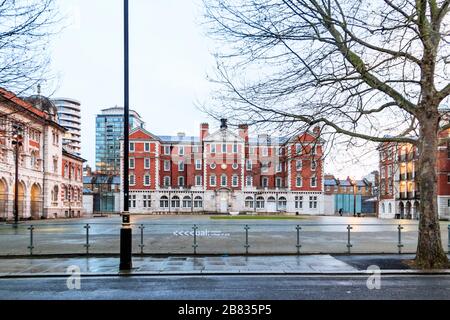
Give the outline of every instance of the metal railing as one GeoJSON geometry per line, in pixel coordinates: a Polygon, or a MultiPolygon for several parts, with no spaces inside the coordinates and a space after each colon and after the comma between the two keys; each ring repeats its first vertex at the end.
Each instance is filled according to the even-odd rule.
{"type": "MultiPolygon", "coordinates": [[[[214,223],[183,223],[179,224],[169,223],[133,223],[133,254],[141,255],[164,254],[244,254],[268,254],[351,253],[414,253],[417,246],[417,222],[368,224],[358,223],[353,224],[287,223],[214,223]]],[[[81,255],[100,254],[119,254],[119,234],[121,225],[117,223],[22,223],[15,227],[9,224],[0,224],[0,256],[46,255],[75,254],[81,255]]],[[[441,237],[449,252],[450,224],[441,222],[441,237]]]]}

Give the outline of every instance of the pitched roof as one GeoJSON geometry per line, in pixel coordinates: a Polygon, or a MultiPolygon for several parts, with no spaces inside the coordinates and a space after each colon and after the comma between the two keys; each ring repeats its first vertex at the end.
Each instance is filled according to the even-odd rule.
{"type": "Polygon", "coordinates": [[[42,118],[46,118],[46,113],[33,106],[32,104],[18,97],[13,93],[5,89],[0,87],[0,96],[29,111],[38,116],[42,118]]]}

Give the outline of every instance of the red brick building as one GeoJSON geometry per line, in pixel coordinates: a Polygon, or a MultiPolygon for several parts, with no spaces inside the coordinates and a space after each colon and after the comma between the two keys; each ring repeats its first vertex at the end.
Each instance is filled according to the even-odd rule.
{"type": "Polygon", "coordinates": [[[186,136],[180,133],[176,136],[157,136],[139,127],[130,132],[130,210],[136,212],[228,212],[232,211],[251,212],[282,212],[316,214],[323,214],[323,142],[320,138],[318,128],[295,137],[272,137],[267,135],[249,136],[248,126],[242,124],[236,132],[229,129],[226,120],[222,120],[220,129],[210,133],[208,123],[201,124],[199,136],[186,136]]]}

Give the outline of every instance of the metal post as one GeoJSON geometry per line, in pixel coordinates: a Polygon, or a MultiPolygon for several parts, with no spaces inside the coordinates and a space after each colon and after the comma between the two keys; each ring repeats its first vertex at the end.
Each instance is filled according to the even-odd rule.
{"type": "Polygon", "coordinates": [[[352,228],[350,224],[347,227],[348,232],[347,233],[347,241],[348,239],[347,244],[348,254],[352,253],[351,252],[351,246],[352,248],[351,239],[351,230],[352,228]]]}
{"type": "Polygon", "coordinates": [[[89,239],[89,232],[90,226],[91,225],[87,224],[83,227],[86,229],[86,242],[84,246],[85,246],[86,250],[86,254],[89,255],[89,246],[90,248],[89,239]]]}
{"type": "Polygon", "coordinates": [[[401,252],[403,245],[401,241],[401,231],[403,228],[399,223],[398,228],[398,253],[401,254],[401,252]]]}
{"type": "Polygon", "coordinates": [[[124,210],[122,216],[122,227],[120,233],[120,270],[131,270],[132,266],[132,230],[130,222],[129,207],[129,0],[124,0],[124,129],[123,127],[124,135],[124,141],[123,156],[124,160],[123,173],[124,210]]]}
{"type": "Polygon", "coordinates": [[[246,241],[245,246],[246,250],[246,254],[248,254],[249,248],[250,247],[248,239],[248,230],[251,228],[247,225],[245,225],[245,229],[244,227],[246,233],[245,238],[246,238],[245,241],[246,241]]]}
{"type": "Polygon", "coordinates": [[[29,244],[28,248],[30,251],[30,255],[33,255],[33,251],[34,247],[33,242],[34,242],[33,235],[34,226],[32,225],[27,229],[30,230],[30,246],[29,244]]]}
{"type": "Polygon", "coordinates": [[[301,228],[298,224],[296,227],[297,233],[297,245],[296,243],[297,252],[298,256],[300,253],[300,247],[301,249],[300,240],[300,232],[301,228]]]}
{"type": "Polygon", "coordinates": [[[194,254],[197,254],[197,246],[198,248],[197,241],[197,229],[198,229],[197,225],[194,224],[193,229],[192,227],[193,231],[193,244],[194,254]]]}
{"type": "Polygon", "coordinates": [[[140,249],[140,253],[141,255],[144,254],[144,246],[145,248],[144,241],[144,231],[145,227],[142,223],[139,227],[140,231],[140,246],[139,244],[140,249]]]}

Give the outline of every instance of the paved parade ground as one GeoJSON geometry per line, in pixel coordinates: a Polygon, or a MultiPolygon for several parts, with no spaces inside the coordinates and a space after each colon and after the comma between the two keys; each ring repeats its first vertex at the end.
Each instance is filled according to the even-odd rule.
{"type": "MultiPolygon", "coordinates": [[[[349,253],[411,253],[415,252],[417,243],[418,221],[406,220],[382,220],[374,218],[352,217],[297,217],[259,217],[201,216],[133,216],[133,253],[138,254],[215,254],[219,255],[244,254],[349,253]]],[[[6,223],[0,224],[0,256],[23,255],[82,254],[119,254],[119,234],[121,226],[120,216],[111,217],[65,220],[46,220],[22,222],[18,228],[6,223]]],[[[442,221],[441,230],[444,247],[448,249],[448,222],[442,221]]]]}

